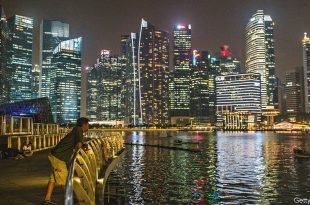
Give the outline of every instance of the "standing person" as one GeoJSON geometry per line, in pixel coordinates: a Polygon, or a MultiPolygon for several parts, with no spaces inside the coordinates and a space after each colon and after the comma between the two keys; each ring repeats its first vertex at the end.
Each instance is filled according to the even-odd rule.
{"type": "Polygon", "coordinates": [[[49,180],[47,187],[47,191],[44,200],[42,204],[46,205],[57,204],[51,201],[51,198],[55,183],[60,185],[63,189],[65,188],[68,172],[67,166],[75,150],[81,148],[83,144],[83,132],[86,132],[89,128],[88,119],[83,117],[78,119],[76,125],[72,130],[72,131],[65,136],[51,151],[48,157],[52,167],[52,173],[49,180]]]}

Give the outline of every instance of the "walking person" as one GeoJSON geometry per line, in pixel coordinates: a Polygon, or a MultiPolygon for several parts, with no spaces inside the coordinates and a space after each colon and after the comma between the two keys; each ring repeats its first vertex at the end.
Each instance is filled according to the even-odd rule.
{"type": "Polygon", "coordinates": [[[61,186],[64,191],[68,174],[67,164],[68,165],[72,156],[74,151],[82,147],[83,143],[83,132],[87,132],[89,128],[88,119],[83,117],[78,119],[76,125],[72,130],[72,131],[65,136],[51,151],[48,157],[52,167],[52,172],[47,186],[47,190],[44,201],[43,201],[42,205],[46,205],[57,204],[51,200],[52,194],[54,189],[55,183],[61,186]]]}

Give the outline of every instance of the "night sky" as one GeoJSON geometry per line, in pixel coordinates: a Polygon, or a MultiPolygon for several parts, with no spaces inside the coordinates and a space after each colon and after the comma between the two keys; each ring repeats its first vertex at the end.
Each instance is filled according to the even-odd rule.
{"type": "Polygon", "coordinates": [[[245,55],[245,27],[250,18],[257,10],[262,9],[274,19],[276,25],[275,30],[276,74],[284,81],[285,72],[302,65],[302,51],[301,42],[304,32],[310,32],[310,0],[91,0],[87,1],[83,0],[0,0],[8,17],[16,14],[34,17],[35,25],[34,42],[34,63],[38,63],[38,50],[39,24],[42,18],[64,21],[70,24],[70,31],[71,37],[83,36],[83,67],[94,64],[101,49],[109,49],[115,54],[119,54],[120,46],[120,35],[138,31],[140,22],[142,17],[160,29],[172,32],[173,26],[179,23],[192,23],[192,49],[207,50],[214,53],[218,51],[220,46],[224,44],[230,45],[233,54],[240,59],[243,67],[245,55]]]}

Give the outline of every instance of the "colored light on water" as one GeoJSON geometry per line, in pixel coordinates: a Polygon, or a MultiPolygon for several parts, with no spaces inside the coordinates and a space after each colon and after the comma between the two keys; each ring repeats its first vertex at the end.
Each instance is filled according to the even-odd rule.
{"type": "Polygon", "coordinates": [[[197,141],[201,141],[205,138],[204,137],[200,135],[196,135],[191,138],[197,141]]]}

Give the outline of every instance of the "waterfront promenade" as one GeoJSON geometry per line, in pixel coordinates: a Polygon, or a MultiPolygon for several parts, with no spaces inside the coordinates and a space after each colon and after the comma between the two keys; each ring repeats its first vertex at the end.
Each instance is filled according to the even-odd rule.
{"type": "MultiPolygon", "coordinates": [[[[17,205],[38,205],[42,202],[46,190],[46,186],[49,178],[50,172],[50,164],[47,157],[49,150],[43,150],[45,151],[35,152],[32,157],[16,160],[6,159],[0,160],[0,204],[17,205]]],[[[59,204],[63,204],[63,193],[60,187],[56,187],[53,194],[53,200],[59,204]]]]}

